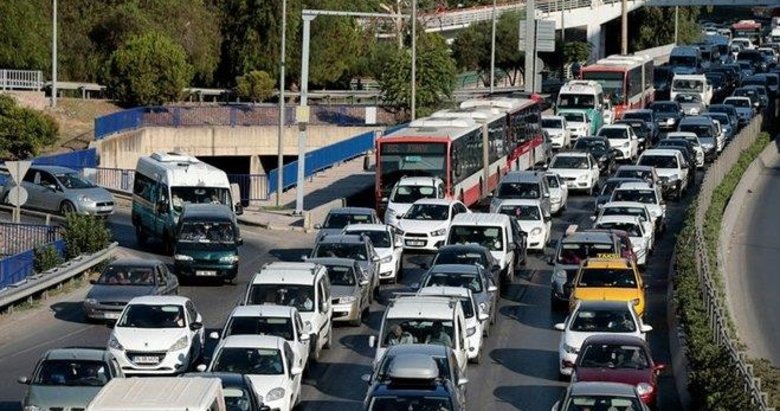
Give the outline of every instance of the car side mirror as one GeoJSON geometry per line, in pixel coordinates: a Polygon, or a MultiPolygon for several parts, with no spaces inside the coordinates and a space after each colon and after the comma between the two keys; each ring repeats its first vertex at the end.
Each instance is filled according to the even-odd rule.
{"type": "Polygon", "coordinates": [[[361,376],[361,380],[366,383],[370,383],[372,379],[371,376],[372,378],[371,374],[364,374],[362,375],[361,376]]]}
{"type": "Polygon", "coordinates": [[[656,364],[654,368],[654,371],[659,374],[665,372],[668,368],[669,367],[665,364],[656,364]]]}
{"type": "Polygon", "coordinates": [[[299,341],[302,342],[306,342],[310,341],[310,334],[306,333],[303,333],[299,335],[299,341]]]}
{"type": "Polygon", "coordinates": [[[552,219],[552,217],[550,216],[544,216],[543,218],[544,222],[550,222],[552,219]]]}
{"type": "Polygon", "coordinates": [[[97,282],[97,280],[95,279],[90,279],[89,282],[91,285],[95,285],[97,282]]]}
{"type": "Polygon", "coordinates": [[[501,270],[501,266],[498,264],[496,264],[492,266],[492,271],[499,271],[501,270]]]}
{"type": "Polygon", "coordinates": [[[30,383],[30,379],[26,376],[21,376],[17,378],[17,382],[20,384],[22,384],[26,385],[30,383]]]}
{"type": "Polygon", "coordinates": [[[551,256],[547,259],[547,264],[550,265],[554,265],[554,258],[555,257],[551,256]]]}
{"type": "Polygon", "coordinates": [[[209,338],[213,340],[218,340],[220,337],[219,332],[215,331],[214,331],[209,334],[209,338]]]}
{"type": "Polygon", "coordinates": [[[374,348],[376,345],[376,337],[375,335],[371,335],[368,340],[368,344],[370,348],[374,348]]]}
{"type": "Polygon", "coordinates": [[[382,259],[377,255],[373,255],[371,259],[372,262],[378,262],[382,259]]]}
{"type": "Polygon", "coordinates": [[[52,191],[56,192],[61,190],[60,189],[56,184],[48,184],[46,187],[52,191]]]}
{"type": "Polygon", "coordinates": [[[291,370],[291,375],[293,376],[297,376],[303,373],[303,368],[300,366],[293,366],[291,370]]]}
{"type": "Polygon", "coordinates": [[[644,324],[640,327],[640,331],[643,333],[647,333],[653,331],[653,327],[649,325],[645,324],[644,324]]]}
{"type": "Polygon", "coordinates": [[[478,321],[482,322],[487,321],[490,317],[490,315],[489,314],[480,312],[478,315],[478,321]]]}
{"type": "Polygon", "coordinates": [[[467,384],[468,384],[469,380],[466,378],[460,378],[458,381],[458,386],[463,386],[467,384]]]}
{"type": "Polygon", "coordinates": [[[419,282],[415,282],[410,285],[410,288],[415,289],[419,289],[421,285],[419,282]]]}
{"type": "Polygon", "coordinates": [[[555,329],[559,331],[564,331],[565,329],[565,323],[556,323],[554,326],[555,329]]]}
{"type": "Polygon", "coordinates": [[[192,331],[196,331],[201,329],[202,327],[203,329],[203,324],[200,322],[192,322],[189,327],[192,331]]]}
{"type": "Polygon", "coordinates": [[[301,261],[306,261],[309,257],[306,255],[301,255],[301,258],[300,256],[301,261]]]}
{"type": "Polygon", "coordinates": [[[236,203],[234,207],[235,209],[235,214],[238,215],[242,215],[243,213],[243,207],[241,203],[236,203]]]}
{"type": "Polygon", "coordinates": [[[200,372],[205,372],[207,368],[207,365],[203,364],[199,364],[196,368],[197,371],[200,372]]]}
{"type": "Polygon", "coordinates": [[[322,229],[322,224],[315,224],[314,227],[314,229],[322,229]]]}
{"type": "Polygon", "coordinates": [[[496,292],[498,290],[497,286],[493,285],[491,285],[487,287],[487,291],[490,292],[496,292]]]}
{"type": "Polygon", "coordinates": [[[369,284],[369,280],[367,279],[363,279],[359,282],[360,286],[367,286],[369,284]]]}

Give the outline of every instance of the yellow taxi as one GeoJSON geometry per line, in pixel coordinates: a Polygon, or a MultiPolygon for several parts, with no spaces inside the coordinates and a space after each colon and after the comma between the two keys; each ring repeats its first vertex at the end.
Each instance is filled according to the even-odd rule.
{"type": "Polygon", "coordinates": [[[617,256],[603,256],[609,258],[589,258],[582,263],[572,284],[573,288],[569,302],[570,310],[574,308],[578,300],[594,300],[627,301],[632,303],[638,316],[643,317],[646,308],[645,286],[639,271],[633,261],[617,256]]]}

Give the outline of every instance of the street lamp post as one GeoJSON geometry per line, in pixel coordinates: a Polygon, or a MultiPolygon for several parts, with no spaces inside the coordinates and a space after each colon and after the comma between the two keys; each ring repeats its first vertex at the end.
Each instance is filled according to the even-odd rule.
{"type": "Polygon", "coordinates": [[[411,25],[412,29],[411,44],[412,53],[411,70],[411,119],[415,121],[416,115],[416,48],[417,14],[417,0],[412,0],[412,20],[411,25]]]}
{"type": "Polygon", "coordinates": [[[490,91],[491,95],[494,91],[495,79],[495,63],[496,41],[496,0],[493,0],[492,17],[492,23],[491,46],[491,58],[490,81],[490,91]]]}
{"type": "Polygon", "coordinates": [[[283,141],[285,121],[285,78],[286,56],[286,25],[287,11],[286,4],[287,0],[282,0],[282,25],[280,66],[279,89],[279,125],[278,136],[277,177],[276,206],[279,208],[280,204],[283,186],[283,141]]]}
{"type": "Polygon", "coordinates": [[[56,108],[57,98],[57,34],[58,30],[57,25],[57,0],[53,0],[53,7],[52,18],[53,22],[52,43],[52,76],[51,99],[51,106],[56,108]]]}

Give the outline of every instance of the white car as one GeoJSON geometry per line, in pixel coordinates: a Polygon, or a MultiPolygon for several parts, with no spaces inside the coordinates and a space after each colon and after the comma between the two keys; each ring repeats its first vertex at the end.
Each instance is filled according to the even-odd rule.
{"type": "Polygon", "coordinates": [[[604,100],[604,106],[602,115],[603,117],[603,125],[613,125],[615,118],[615,111],[610,100],[604,100]]]}
{"type": "Polygon", "coordinates": [[[484,330],[489,326],[490,316],[488,313],[482,312],[475,300],[470,289],[463,287],[437,286],[423,287],[418,291],[418,295],[427,296],[441,296],[459,298],[463,311],[465,320],[466,332],[465,336],[468,347],[467,355],[469,362],[476,363],[480,363],[482,354],[484,330]]]}
{"type": "Polygon", "coordinates": [[[209,366],[201,365],[197,369],[202,372],[227,372],[245,375],[249,378],[255,391],[263,405],[271,409],[283,411],[290,411],[300,402],[301,386],[301,380],[303,369],[290,344],[280,337],[265,335],[235,335],[226,338],[216,347],[209,366]]]}
{"type": "Polygon", "coordinates": [[[645,204],[637,202],[617,201],[613,202],[608,202],[602,205],[599,212],[598,217],[593,217],[594,221],[598,218],[609,216],[636,216],[644,226],[644,231],[651,233],[651,244],[654,244],[656,231],[655,220],[645,204]]]}
{"type": "Polygon", "coordinates": [[[638,161],[639,165],[651,166],[655,168],[658,175],[662,183],[664,193],[668,196],[674,195],[677,200],[679,201],[688,188],[690,167],[685,160],[680,151],[668,149],[649,149],[644,152],[638,161]]]}
{"type": "Polygon", "coordinates": [[[582,344],[589,336],[604,334],[630,335],[645,339],[648,332],[652,331],[652,327],[644,324],[637,315],[630,302],[589,300],[580,300],[572,312],[563,323],[555,324],[555,329],[563,332],[558,348],[559,358],[559,372],[562,377],[571,376],[582,344]]]}
{"type": "Polygon", "coordinates": [[[704,167],[705,161],[705,154],[698,137],[695,133],[691,132],[671,132],[667,134],[667,139],[681,139],[686,140],[691,142],[694,148],[695,155],[696,159],[696,167],[700,168],[704,167]]]}
{"type": "Polygon", "coordinates": [[[548,214],[544,212],[539,200],[513,199],[508,199],[502,201],[498,208],[498,212],[509,216],[515,219],[525,233],[527,233],[527,248],[535,250],[544,250],[546,246],[550,241],[551,235],[551,225],[552,217],[548,214]]]}
{"type": "Polygon", "coordinates": [[[561,116],[542,116],[542,129],[548,132],[553,150],[555,149],[567,148],[571,146],[571,133],[568,127],[566,119],[561,116]]]}
{"type": "Polygon", "coordinates": [[[374,224],[358,224],[345,227],[343,233],[350,235],[364,235],[370,238],[375,251],[380,258],[379,275],[379,281],[385,281],[396,282],[402,273],[402,263],[403,243],[401,238],[397,236],[394,229],[390,225],[374,224]]]}
{"type": "Polygon", "coordinates": [[[545,176],[548,184],[550,195],[550,211],[553,215],[567,209],[568,193],[568,186],[558,174],[552,173],[546,173],[545,176]]]}
{"type": "Polygon", "coordinates": [[[584,137],[589,135],[591,126],[588,116],[584,111],[576,110],[560,110],[557,114],[566,120],[568,129],[570,133],[570,139],[573,143],[580,137],[584,137]]]}
{"type": "Polygon", "coordinates": [[[186,297],[176,296],[146,296],[133,298],[125,307],[110,335],[107,348],[117,360],[125,374],[170,375],[185,372],[202,354],[205,340],[202,316],[197,311],[192,301],[186,297]]]}
{"type": "Polygon", "coordinates": [[[646,183],[632,182],[622,184],[613,191],[610,202],[617,202],[621,201],[630,202],[638,202],[644,204],[650,212],[652,217],[655,221],[656,232],[660,233],[665,231],[666,223],[666,205],[663,199],[660,186],[651,187],[646,183]]]}
{"type": "Polygon", "coordinates": [[[563,152],[555,155],[552,160],[548,169],[549,172],[559,175],[565,182],[569,190],[579,190],[584,191],[592,195],[599,181],[600,173],[598,163],[589,152],[563,152]]]}
{"type": "Polygon", "coordinates": [[[235,335],[268,335],[281,337],[287,341],[293,349],[299,361],[298,365],[304,368],[307,366],[310,352],[310,330],[305,329],[304,323],[300,314],[295,307],[276,305],[241,305],[234,308],[228,317],[221,333],[213,330],[208,337],[213,340],[219,340],[235,335]]]}
{"type": "Polygon", "coordinates": [[[400,217],[404,215],[415,201],[424,198],[436,198],[440,199],[445,197],[444,183],[441,178],[435,177],[403,177],[395,185],[392,189],[389,196],[386,200],[387,206],[384,217],[385,224],[396,226],[400,217]]]}
{"type": "Polygon", "coordinates": [[[633,162],[638,156],[639,140],[632,127],[624,124],[614,124],[602,127],[599,131],[597,135],[608,139],[611,147],[617,150],[620,155],[616,157],[616,160],[627,160],[633,162]]]}
{"type": "Polygon", "coordinates": [[[464,204],[458,200],[444,199],[422,199],[415,202],[409,210],[398,223],[396,229],[396,234],[402,238],[404,251],[435,251],[441,246],[445,244],[450,224],[457,214],[471,213],[464,204]]]}
{"type": "Polygon", "coordinates": [[[735,37],[729,42],[729,46],[736,45],[740,46],[743,50],[755,49],[756,47],[753,43],[750,38],[735,37]]]}
{"type": "Polygon", "coordinates": [[[652,232],[646,232],[645,227],[637,216],[617,215],[611,215],[597,218],[594,224],[594,228],[601,229],[612,229],[625,231],[628,235],[635,255],[637,259],[637,265],[642,266],[646,265],[648,256],[652,251],[652,232]]]}

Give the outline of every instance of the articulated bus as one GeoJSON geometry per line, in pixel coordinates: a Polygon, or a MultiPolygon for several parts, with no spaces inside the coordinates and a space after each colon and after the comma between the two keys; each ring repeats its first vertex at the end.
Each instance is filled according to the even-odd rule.
{"type": "Polygon", "coordinates": [[[735,23],[731,26],[732,38],[748,38],[756,47],[761,46],[762,41],[762,27],[761,23],[751,20],[743,20],[735,23]]]}
{"type": "Polygon", "coordinates": [[[394,184],[405,176],[433,176],[441,178],[445,183],[445,197],[461,199],[467,206],[475,204],[485,197],[497,184],[501,176],[509,170],[530,168],[544,157],[543,149],[536,150],[543,145],[539,105],[531,100],[500,98],[492,100],[480,100],[463,102],[460,109],[441,111],[430,117],[411,122],[407,127],[376,139],[376,175],[375,192],[378,208],[382,208],[394,184]]]}
{"type": "Polygon", "coordinates": [[[614,55],[599,60],[594,64],[583,67],[580,73],[581,79],[596,81],[601,85],[605,98],[609,98],[615,109],[615,118],[619,119],[626,110],[643,108],[654,101],[654,85],[653,81],[654,65],[653,59],[648,56],[633,56],[614,55]]]}

